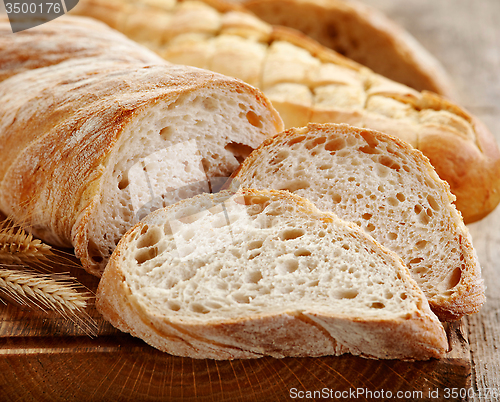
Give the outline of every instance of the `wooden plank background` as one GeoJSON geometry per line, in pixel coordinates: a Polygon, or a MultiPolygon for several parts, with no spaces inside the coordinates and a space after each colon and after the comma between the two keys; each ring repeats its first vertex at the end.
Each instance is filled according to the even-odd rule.
{"type": "MultiPolygon", "coordinates": [[[[400,0],[362,0],[366,3],[380,9],[410,32],[442,63],[453,79],[459,93],[460,103],[484,122],[500,142],[500,0],[420,0],[416,1],[400,0]]],[[[472,361],[472,384],[475,390],[475,401],[500,400],[492,396],[500,393],[500,294],[500,211],[498,207],[494,212],[480,222],[469,225],[482,267],[486,286],[487,302],[479,313],[467,319],[472,361]],[[480,397],[480,392],[489,394],[489,398],[480,397]]]]}
{"type": "MultiPolygon", "coordinates": [[[[440,60],[452,77],[458,90],[461,104],[485,122],[500,142],[500,0],[421,0],[417,1],[399,0],[362,0],[380,9],[407,29],[432,53],[440,60]]],[[[471,400],[477,401],[498,400],[492,396],[500,392],[500,356],[497,349],[500,344],[500,295],[497,290],[500,284],[500,208],[478,223],[469,225],[483,270],[483,275],[487,288],[487,303],[479,313],[466,319],[464,323],[469,338],[472,373],[471,383],[475,396],[471,400]]],[[[267,385],[271,399],[277,400],[277,389],[274,384],[289,380],[297,382],[302,371],[318,379],[318,387],[328,384],[324,382],[325,375],[341,380],[345,374],[342,370],[342,360],[291,360],[281,362],[282,369],[278,370],[267,362],[258,369],[254,367],[255,361],[227,366],[231,373],[237,393],[223,395],[227,401],[242,394],[242,386],[252,391],[249,396],[265,393],[267,385]],[[241,370],[246,377],[245,382],[238,382],[236,375],[241,370]],[[260,374],[267,380],[260,384],[254,383],[260,374]]],[[[40,336],[39,341],[41,348],[49,336],[60,335],[50,342],[62,352],[76,348],[79,352],[92,351],[94,356],[104,356],[104,352],[126,350],[139,355],[145,351],[144,346],[127,337],[121,337],[104,322],[99,321],[99,332],[102,336],[98,344],[84,337],[75,337],[66,344],[63,335],[73,335],[63,324],[40,315],[31,318],[32,329],[36,328],[40,336]]],[[[26,380],[46,381],[48,385],[62,380],[64,395],[69,397],[85,386],[85,380],[90,374],[83,376],[78,384],[72,383],[70,368],[87,367],[81,358],[82,354],[69,357],[67,369],[59,368],[58,377],[50,378],[39,374],[53,363],[37,353],[36,345],[31,345],[29,350],[25,348],[23,334],[16,333],[17,344],[9,345],[27,353],[26,358],[16,362],[0,356],[11,370],[16,368],[25,372],[26,380]]],[[[157,353],[149,360],[138,365],[134,369],[140,374],[150,374],[150,383],[144,385],[144,389],[138,384],[131,384],[131,389],[147,392],[156,388],[154,368],[165,363],[163,354],[157,353]]],[[[94,368],[98,372],[124,382],[131,381],[135,377],[130,373],[111,370],[119,363],[118,354],[111,354],[105,359],[97,360],[104,366],[94,368]]],[[[195,362],[186,368],[187,360],[175,358],[169,360],[165,376],[181,368],[193,373],[190,383],[200,382],[200,377],[195,377],[195,362]]],[[[411,381],[404,378],[406,386],[422,384],[427,385],[422,379],[428,367],[423,365],[420,374],[411,381]]],[[[366,371],[364,375],[364,384],[375,384],[376,379],[384,376],[380,373],[366,371]]],[[[24,379],[20,376],[7,378],[8,372],[0,372],[1,383],[10,383],[15,389],[15,382],[24,379]]],[[[215,378],[221,375],[222,366],[215,364],[207,373],[215,378]]],[[[2,321],[0,327],[6,333],[17,328],[7,321],[2,321]]],[[[463,384],[458,378],[455,383],[440,383],[436,377],[434,385],[459,386],[463,384]]],[[[46,397],[25,394],[26,400],[51,400],[46,397]]],[[[401,367],[397,365],[384,365],[385,369],[400,373],[401,367]]],[[[222,386],[216,387],[217,381],[209,381],[216,394],[221,395],[222,386]]],[[[99,392],[107,391],[104,385],[93,392],[94,400],[98,400],[99,392]]],[[[169,395],[181,399],[183,387],[181,383],[175,390],[181,394],[169,395]]],[[[4,400],[3,388],[0,392],[0,401],[4,400]]],[[[162,377],[158,381],[167,381],[168,377],[162,377]]],[[[4,7],[0,1],[0,11],[4,7]]]]}

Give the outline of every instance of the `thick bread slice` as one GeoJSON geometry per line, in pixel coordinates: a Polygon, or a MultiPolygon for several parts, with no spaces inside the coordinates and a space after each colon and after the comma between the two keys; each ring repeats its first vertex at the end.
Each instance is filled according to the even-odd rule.
{"type": "Polygon", "coordinates": [[[473,116],[455,104],[429,92],[419,92],[387,79],[323,46],[295,30],[269,25],[235,5],[215,0],[191,1],[81,0],[73,12],[101,19],[111,26],[148,47],[170,62],[203,68],[238,78],[263,90],[280,114],[287,128],[305,126],[308,122],[327,123],[344,123],[381,131],[397,136],[423,152],[431,161],[440,177],[449,183],[453,194],[457,197],[456,204],[466,223],[481,219],[494,209],[500,201],[500,153],[496,140],[486,127],[473,116]]]}
{"type": "MultiPolygon", "coordinates": [[[[59,246],[73,246],[84,267],[93,274],[100,275],[120,237],[143,216],[153,210],[202,192],[212,190],[235,170],[246,155],[266,138],[282,130],[282,122],[268,100],[258,90],[238,80],[194,68],[170,65],[161,59],[158,64],[127,61],[119,63],[113,56],[108,60],[104,54],[72,60],[20,73],[0,82],[0,210],[18,220],[24,222],[42,239],[59,246]]],[[[58,47],[70,40],[77,47],[74,36],[56,35],[46,46],[58,47]]],[[[83,34],[78,38],[85,47],[86,40],[83,34]]],[[[68,17],[63,19],[70,26],[74,20],[68,17]]]]}
{"type": "Polygon", "coordinates": [[[214,195],[203,194],[151,213],[123,237],[104,272],[97,292],[97,309],[116,327],[143,339],[154,347],[175,355],[211,359],[255,358],[267,355],[276,357],[337,355],[348,352],[360,356],[390,359],[425,359],[442,356],[448,346],[442,325],[431,311],[424,296],[398,257],[378,244],[355,225],[342,221],[333,214],[320,212],[311,202],[286,192],[269,190],[242,190],[235,194],[224,191],[214,195]]]}
{"type": "Polygon", "coordinates": [[[384,76],[420,91],[428,90],[452,99],[455,95],[450,78],[439,62],[412,36],[405,30],[376,9],[356,0],[250,0],[242,2],[244,6],[269,24],[285,26],[299,30],[323,45],[334,50],[384,76]]]}
{"type": "Polygon", "coordinates": [[[324,124],[311,124],[304,128],[287,130],[266,141],[248,157],[234,175],[232,186],[288,190],[312,201],[319,209],[333,212],[343,219],[356,223],[379,242],[400,256],[427,297],[434,312],[443,320],[452,320],[479,310],[485,299],[480,267],[469,233],[454,205],[448,184],[439,178],[425,156],[399,139],[375,131],[358,129],[345,125],[324,124]]]}

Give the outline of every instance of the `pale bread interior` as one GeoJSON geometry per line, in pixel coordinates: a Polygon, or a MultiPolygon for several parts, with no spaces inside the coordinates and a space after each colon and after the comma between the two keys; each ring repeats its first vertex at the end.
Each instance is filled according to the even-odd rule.
{"type": "Polygon", "coordinates": [[[439,178],[429,163],[419,152],[388,136],[368,130],[355,129],[346,125],[310,125],[306,128],[292,130],[278,135],[264,144],[247,159],[234,179],[233,184],[245,187],[287,190],[310,200],[321,210],[336,212],[342,219],[354,222],[378,241],[399,255],[408,267],[430,301],[432,306],[438,309],[456,299],[462,299],[461,305],[451,308],[450,314],[476,311],[484,300],[479,264],[467,229],[453,204],[454,196],[450,193],[448,185],[439,178]]]}

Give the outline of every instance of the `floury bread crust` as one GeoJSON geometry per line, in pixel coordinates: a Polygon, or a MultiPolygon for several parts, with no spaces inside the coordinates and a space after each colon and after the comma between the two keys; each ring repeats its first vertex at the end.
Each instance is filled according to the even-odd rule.
{"type": "Polygon", "coordinates": [[[72,12],[100,19],[129,37],[143,44],[170,62],[203,68],[241,79],[263,91],[280,114],[287,128],[306,126],[309,122],[324,123],[343,123],[376,130],[396,136],[423,152],[430,160],[440,177],[448,182],[456,198],[456,205],[467,223],[482,219],[500,203],[500,152],[494,137],[485,126],[472,115],[455,104],[428,91],[420,92],[385,78],[323,46],[295,30],[270,25],[234,4],[214,0],[192,1],[81,0],[72,12]]]}
{"type": "Polygon", "coordinates": [[[333,212],[343,219],[356,223],[379,242],[400,256],[427,297],[434,312],[443,320],[453,320],[478,311],[485,299],[480,267],[469,233],[453,203],[454,197],[450,192],[447,183],[439,179],[432,166],[422,154],[398,139],[372,130],[364,130],[345,125],[324,124],[311,124],[304,128],[287,130],[266,141],[246,159],[233,176],[232,185],[250,188],[269,188],[281,190],[288,190],[313,202],[319,209],[333,212]]]}
{"type": "Polygon", "coordinates": [[[132,41],[122,34],[112,30],[102,22],[84,17],[59,18],[31,29],[24,30],[13,34],[11,30],[11,24],[6,16],[0,15],[0,82],[19,73],[29,70],[51,66],[69,60],[91,58],[95,60],[102,59],[119,62],[136,62],[165,64],[162,58],[143,46],[132,41]]]}
{"type": "MultiPolygon", "coordinates": [[[[213,190],[212,186],[235,170],[247,154],[269,136],[283,130],[281,120],[266,98],[256,89],[238,80],[194,68],[170,65],[162,60],[146,64],[130,60],[118,62],[113,55],[108,61],[104,54],[64,61],[47,67],[34,69],[17,74],[0,82],[0,210],[25,224],[38,236],[51,244],[67,247],[73,246],[85,269],[99,276],[120,237],[143,216],[153,210],[201,192],[213,190]]],[[[53,47],[65,44],[65,35],[54,37],[53,47]]],[[[68,17],[64,19],[70,26],[74,20],[68,17]]],[[[84,34],[79,39],[86,42],[84,34]]]]}
{"type": "Polygon", "coordinates": [[[448,347],[446,335],[440,322],[430,310],[425,297],[397,256],[379,245],[355,225],[342,221],[332,214],[321,212],[310,202],[287,192],[268,190],[242,190],[235,194],[224,191],[214,195],[203,194],[152,213],[127,233],[119,243],[100,281],[97,296],[97,307],[104,317],[121,330],[143,339],[154,347],[175,355],[211,359],[257,358],[266,355],[276,357],[338,355],[345,353],[384,359],[425,359],[442,356],[448,347]]]}

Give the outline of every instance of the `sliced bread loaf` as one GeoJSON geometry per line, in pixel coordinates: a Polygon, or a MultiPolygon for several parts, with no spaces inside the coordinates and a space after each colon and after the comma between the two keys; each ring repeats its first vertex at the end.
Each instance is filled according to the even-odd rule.
{"type": "Polygon", "coordinates": [[[100,275],[121,236],[144,215],[153,210],[217,187],[217,181],[226,179],[240,164],[243,158],[266,138],[282,130],[282,121],[265,96],[253,87],[238,80],[195,68],[172,65],[153,55],[145,64],[141,46],[130,41],[100,23],[63,15],[56,24],[64,34],[47,36],[45,25],[30,29],[32,41],[27,41],[23,35],[15,33],[11,39],[13,67],[16,73],[0,83],[0,210],[18,221],[25,222],[38,237],[55,245],[74,248],[84,267],[93,274],[100,275]],[[30,59],[49,59],[55,48],[66,53],[60,62],[45,66],[29,63],[30,59]],[[109,50],[115,41],[123,53],[123,58],[109,50]],[[101,39],[95,42],[94,23],[101,39]],[[77,49],[92,49],[89,55],[77,49]],[[31,66],[26,72],[21,65],[31,66]]]}
{"type": "Polygon", "coordinates": [[[267,355],[275,357],[337,355],[344,353],[380,358],[425,359],[442,356],[448,346],[442,325],[430,310],[426,299],[398,257],[362,232],[356,225],[344,222],[331,213],[323,213],[307,200],[284,191],[246,189],[235,193],[224,191],[214,195],[203,194],[151,213],[124,236],[112,256],[99,285],[96,308],[116,327],[143,339],[154,347],[175,355],[211,359],[255,358],[267,355]]]}
{"type": "Polygon", "coordinates": [[[324,124],[310,124],[304,128],[287,130],[266,141],[246,159],[234,176],[233,186],[287,190],[304,197],[316,204],[319,209],[334,212],[342,218],[356,223],[382,244],[399,254],[430,301],[431,307],[442,320],[456,319],[463,315],[476,312],[485,301],[484,291],[480,268],[469,233],[453,203],[455,197],[450,193],[448,184],[440,179],[425,156],[399,139],[375,131],[359,129],[346,125],[324,124]]]}

